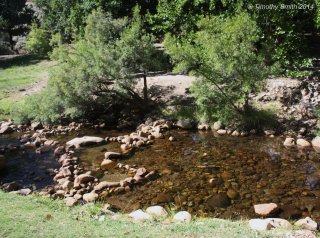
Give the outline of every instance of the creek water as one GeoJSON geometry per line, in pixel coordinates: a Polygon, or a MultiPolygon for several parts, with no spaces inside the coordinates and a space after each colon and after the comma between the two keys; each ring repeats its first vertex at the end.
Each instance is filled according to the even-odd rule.
{"type": "MultiPolygon", "coordinates": [[[[302,150],[297,148],[288,149],[283,146],[283,138],[278,137],[272,138],[255,136],[241,137],[218,136],[211,132],[196,132],[173,130],[165,133],[165,139],[157,139],[154,144],[138,149],[125,159],[116,161],[132,166],[143,167],[150,171],[155,170],[160,174],[158,178],[147,182],[121,194],[111,195],[104,201],[125,212],[157,204],[180,210],[186,210],[196,215],[203,216],[212,216],[227,218],[255,217],[253,209],[253,204],[275,202],[283,209],[279,216],[286,218],[303,215],[312,215],[315,219],[320,220],[320,154],[311,149],[302,150]],[[177,140],[172,143],[167,139],[172,134],[177,140]]],[[[103,172],[98,168],[104,157],[104,151],[120,152],[119,143],[112,142],[102,146],[82,148],[76,151],[84,168],[91,170],[103,181],[118,181],[129,176],[126,172],[115,169],[103,172]]],[[[51,152],[45,155],[36,155],[30,152],[22,155],[17,152],[21,162],[33,156],[40,156],[36,161],[51,161],[50,166],[56,166],[51,152]]],[[[112,136],[129,133],[112,131],[84,131],[84,135],[112,136]]],[[[58,140],[64,142],[76,135],[60,136],[58,140]]],[[[10,170],[1,179],[7,181],[15,177],[9,175],[10,170]]],[[[9,138],[1,137],[0,146],[8,142],[9,138]]],[[[34,165],[38,167],[44,164],[34,165]]]]}

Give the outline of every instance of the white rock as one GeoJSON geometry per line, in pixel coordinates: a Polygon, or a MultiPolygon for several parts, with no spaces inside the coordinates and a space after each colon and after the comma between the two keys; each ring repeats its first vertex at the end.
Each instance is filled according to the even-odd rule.
{"type": "Polygon", "coordinates": [[[215,122],[211,127],[212,129],[217,130],[218,130],[222,128],[222,123],[219,121],[215,122]]]}
{"type": "Polygon", "coordinates": [[[316,222],[311,219],[310,217],[306,217],[306,218],[298,220],[298,221],[293,225],[298,226],[304,229],[312,231],[316,231],[317,230],[317,226],[318,226],[316,222]]]}
{"type": "Polygon", "coordinates": [[[303,147],[310,147],[311,145],[309,142],[304,139],[300,139],[302,138],[296,140],[298,141],[296,142],[298,146],[303,147]]]}
{"type": "Polygon", "coordinates": [[[133,218],[134,220],[139,221],[151,220],[154,218],[149,214],[144,212],[140,209],[138,210],[137,210],[129,214],[129,217],[133,218]]]}
{"type": "Polygon", "coordinates": [[[262,231],[269,230],[273,227],[272,226],[270,222],[266,220],[262,219],[253,219],[249,220],[249,225],[251,229],[256,230],[262,231]]]}
{"type": "Polygon", "coordinates": [[[221,129],[220,129],[216,132],[220,135],[224,135],[227,134],[227,130],[221,129]]]}
{"type": "Polygon", "coordinates": [[[186,211],[179,211],[181,212],[176,213],[173,218],[174,223],[175,222],[182,223],[189,223],[191,221],[192,217],[190,213],[186,211]]]}
{"type": "Polygon", "coordinates": [[[162,217],[164,218],[168,216],[168,213],[167,212],[163,207],[159,206],[150,206],[152,207],[148,207],[146,210],[147,213],[153,216],[158,217],[162,217]]]}
{"type": "Polygon", "coordinates": [[[66,143],[67,146],[75,146],[77,148],[84,146],[96,144],[100,144],[105,143],[105,142],[104,138],[98,137],[89,136],[85,136],[83,137],[78,137],[71,140],[66,143]]]}
{"type": "Polygon", "coordinates": [[[268,221],[272,226],[272,227],[277,228],[281,227],[284,228],[290,228],[292,226],[290,222],[284,219],[278,218],[268,218],[264,220],[268,221]]]}
{"type": "Polygon", "coordinates": [[[287,137],[289,138],[286,138],[283,144],[285,147],[290,147],[295,146],[295,142],[294,138],[287,137]]]}
{"type": "Polygon", "coordinates": [[[189,120],[179,120],[178,122],[177,120],[176,126],[182,129],[191,129],[193,127],[191,121],[189,120]]]}
{"type": "Polygon", "coordinates": [[[312,143],[312,146],[318,151],[319,150],[320,152],[320,136],[318,136],[314,138],[311,143],[312,143]]]}

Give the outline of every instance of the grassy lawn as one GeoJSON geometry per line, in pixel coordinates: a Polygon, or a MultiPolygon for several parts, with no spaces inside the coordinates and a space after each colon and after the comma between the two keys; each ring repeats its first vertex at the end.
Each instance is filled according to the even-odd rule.
{"type": "Polygon", "coordinates": [[[171,224],[165,221],[159,222],[133,223],[124,215],[113,217],[107,214],[104,221],[98,221],[92,217],[102,214],[99,204],[79,206],[72,208],[67,208],[58,201],[52,201],[48,199],[35,196],[23,197],[17,195],[5,193],[0,190],[0,237],[76,237],[215,237],[219,238],[246,237],[284,237],[284,231],[278,230],[274,230],[266,232],[260,232],[252,231],[248,226],[246,221],[237,221],[235,222],[210,219],[196,219],[189,224],[171,224]]]}
{"type": "Polygon", "coordinates": [[[23,88],[39,81],[47,79],[48,75],[48,69],[53,65],[52,61],[37,58],[33,56],[18,56],[6,59],[0,58],[0,99],[7,97],[13,92],[23,88]]]}

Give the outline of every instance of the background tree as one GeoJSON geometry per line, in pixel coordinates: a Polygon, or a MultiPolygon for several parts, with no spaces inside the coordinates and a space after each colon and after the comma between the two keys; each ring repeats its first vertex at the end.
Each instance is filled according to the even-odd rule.
{"type": "Polygon", "coordinates": [[[17,36],[24,35],[28,30],[28,24],[32,22],[34,12],[30,7],[26,6],[26,0],[2,0],[0,3],[0,32],[8,34],[9,38],[9,42],[12,49],[14,49],[14,45],[13,36],[17,36]]]}
{"type": "Polygon", "coordinates": [[[195,39],[193,43],[186,41],[182,42],[171,36],[167,37],[165,44],[167,46],[168,52],[177,65],[175,69],[179,71],[184,69],[191,70],[199,79],[192,85],[191,92],[195,97],[200,119],[208,121],[213,121],[219,119],[224,121],[239,120],[249,114],[252,108],[249,103],[249,95],[259,90],[270,70],[265,66],[263,56],[257,51],[256,44],[259,39],[259,31],[255,21],[251,19],[247,13],[240,13],[233,17],[213,17],[203,19],[199,24],[199,30],[195,35],[195,39]]]}
{"type": "Polygon", "coordinates": [[[143,20],[140,14],[140,8],[136,7],[134,10],[133,18],[130,23],[121,35],[121,38],[117,45],[120,51],[119,59],[120,67],[124,74],[128,77],[137,77],[137,74],[142,74],[144,82],[144,86],[143,90],[144,100],[148,102],[147,76],[150,71],[156,71],[161,69],[164,67],[166,60],[164,57],[161,57],[161,52],[158,51],[154,45],[155,40],[153,36],[147,33],[145,29],[143,20]]]}

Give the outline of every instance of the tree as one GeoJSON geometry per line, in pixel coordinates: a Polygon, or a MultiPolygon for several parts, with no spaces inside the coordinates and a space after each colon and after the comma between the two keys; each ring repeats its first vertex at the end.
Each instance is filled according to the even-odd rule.
{"type": "Polygon", "coordinates": [[[24,35],[28,30],[28,24],[30,24],[33,18],[34,13],[32,9],[26,5],[26,0],[2,0],[0,3],[0,32],[3,32],[9,35],[9,42],[12,49],[14,48],[13,36],[24,35]]]}
{"type": "Polygon", "coordinates": [[[121,38],[117,45],[120,51],[119,60],[120,67],[124,74],[128,77],[136,77],[137,74],[142,74],[144,82],[144,86],[143,91],[145,101],[148,101],[147,77],[149,71],[153,71],[160,70],[164,64],[161,60],[161,56],[159,52],[154,45],[154,37],[150,34],[146,33],[143,20],[140,14],[140,8],[136,7],[134,10],[133,19],[131,20],[131,24],[129,24],[121,35],[121,38]]]}
{"type": "Polygon", "coordinates": [[[26,44],[26,46],[29,52],[34,54],[39,55],[45,56],[50,50],[51,49],[50,44],[50,35],[44,30],[40,28],[34,23],[33,23],[31,27],[31,29],[27,37],[26,44]]]}
{"type": "Polygon", "coordinates": [[[177,65],[175,70],[179,70],[187,69],[200,78],[193,85],[191,89],[192,94],[195,96],[199,117],[204,120],[211,121],[219,119],[224,121],[237,120],[251,112],[251,108],[249,100],[250,93],[257,92],[263,84],[264,80],[270,71],[265,65],[263,56],[257,51],[256,44],[259,40],[259,31],[256,24],[247,13],[241,13],[231,17],[213,17],[203,19],[199,24],[200,31],[196,33],[194,42],[184,41],[179,41],[171,36],[167,36],[165,44],[168,52],[177,65]]]}

